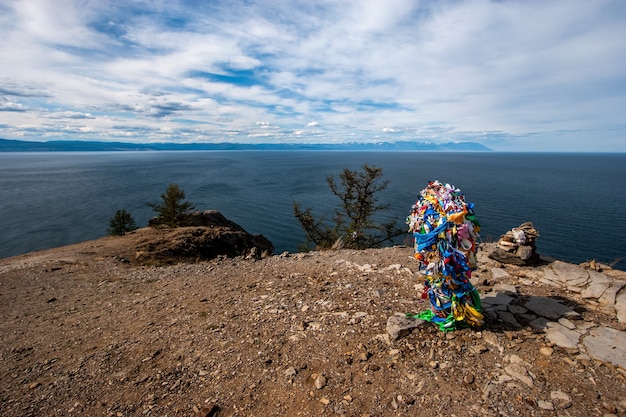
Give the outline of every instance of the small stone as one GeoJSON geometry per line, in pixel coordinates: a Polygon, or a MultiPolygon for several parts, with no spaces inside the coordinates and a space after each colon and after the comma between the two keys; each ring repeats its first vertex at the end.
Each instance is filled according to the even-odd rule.
{"type": "Polygon", "coordinates": [[[551,399],[557,406],[562,408],[564,409],[569,408],[572,404],[571,399],[568,395],[563,392],[559,390],[555,391],[551,391],[551,399]]]}
{"type": "Polygon", "coordinates": [[[389,356],[393,356],[398,355],[402,352],[401,351],[400,349],[393,349],[389,351],[389,356]]]}
{"type": "Polygon", "coordinates": [[[417,328],[424,324],[429,322],[409,317],[390,316],[387,321],[386,330],[391,340],[396,340],[400,338],[404,337],[411,333],[413,329],[417,328]]]}
{"type": "Polygon", "coordinates": [[[440,368],[439,367],[439,362],[437,361],[430,361],[430,363],[429,363],[431,368],[434,369],[440,368]]]}
{"type": "Polygon", "coordinates": [[[541,400],[539,400],[537,404],[539,407],[540,408],[546,410],[554,410],[554,406],[552,402],[541,400]]]}
{"type": "Polygon", "coordinates": [[[320,399],[319,402],[325,405],[327,405],[331,402],[330,401],[328,398],[324,397],[320,399]]]}
{"type": "Polygon", "coordinates": [[[327,381],[324,375],[320,374],[315,379],[315,388],[319,390],[325,387],[327,383],[327,381]]]}
{"type": "Polygon", "coordinates": [[[464,376],[463,381],[465,384],[469,385],[473,383],[475,379],[475,378],[473,374],[468,374],[464,376]]]}
{"type": "Polygon", "coordinates": [[[289,378],[295,377],[297,373],[296,369],[293,367],[289,367],[284,371],[284,375],[289,378]]]}
{"type": "Polygon", "coordinates": [[[554,350],[553,348],[546,346],[544,346],[540,348],[540,353],[545,356],[550,356],[553,354],[554,350]]]}
{"type": "Polygon", "coordinates": [[[349,402],[352,402],[353,401],[353,397],[350,395],[346,395],[342,398],[345,400],[349,402]]]}
{"type": "Polygon", "coordinates": [[[533,386],[533,380],[526,369],[521,365],[517,363],[512,363],[506,367],[505,370],[509,375],[519,380],[528,386],[532,388],[533,386]]]}
{"type": "Polygon", "coordinates": [[[34,382],[29,385],[29,386],[30,389],[34,389],[42,385],[41,384],[40,382],[34,382]]]}
{"type": "Polygon", "coordinates": [[[194,410],[196,417],[213,417],[217,416],[221,409],[217,404],[211,404],[213,405],[209,405],[205,406],[198,410],[194,405],[194,410]]]}
{"type": "Polygon", "coordinates": [[[470,350],[475,354],[481,354],[487,352],[488,352],[488,348],[486,346],[481,344],[481,345],[470,346],[470,350]]]}

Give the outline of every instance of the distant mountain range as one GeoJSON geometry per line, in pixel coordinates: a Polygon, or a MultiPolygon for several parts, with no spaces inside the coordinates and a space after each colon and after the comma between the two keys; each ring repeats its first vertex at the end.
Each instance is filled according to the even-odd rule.
{"type": "Polygon", "coordinates": [[[186,144],[174,143],[136,143],[92,141],[50,141],[42,142],[0,139],[0,152],[68,152],[79,151],[86,152],[109,151],[183,151],[206,150],[331,150],[356,151],[491,151],[491,149],[478,143],[472,142],[450,142],[437,144],[431,143],[406,141],[394,142],[377,142],[373,143],[357,142],[334,144],[305,144],[301,143],[289,144],[275,144],[271,143],[259,144],[237,143],[190,143],[186,144]]]}

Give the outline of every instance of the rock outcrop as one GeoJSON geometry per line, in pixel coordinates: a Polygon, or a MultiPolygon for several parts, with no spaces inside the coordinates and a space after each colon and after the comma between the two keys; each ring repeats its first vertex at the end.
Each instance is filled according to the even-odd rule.
{"type": "Polygon", "coordinates": [[[137,263],[161,265],[183,262],[193,262],[209,260],[221,256],[230,257],[243,256],[249,258],[259,259],[274,254],[274,245],[262,235],[251,235],[242,227],[223,216],[218,210],[207,210],[202,212],[198,211],[193,213],[190,218],[191,226],[172,228],[163,227],[147,229],[142,229],[143,238],[138,241],[134,258],[137,263]]]}

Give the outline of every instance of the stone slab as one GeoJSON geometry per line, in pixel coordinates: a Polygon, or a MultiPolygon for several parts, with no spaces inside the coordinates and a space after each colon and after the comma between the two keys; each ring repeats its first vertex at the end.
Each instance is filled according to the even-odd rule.
{"type": "Polygon", "coordinates": [[[584,337],[583,342],[589,356],[595,359],[605,362],[609,362],[626,370],[626,332],[617,330],[609,327],[601,326],[590,330],[588,335],[584,337]]]}
{"type": "Polygon", "coordinates": [[[540,316],[542,316],[552,320],[557,320],[562,317],[576,312],[573,309],[551,298],[535,297],[531,297],[524,305],[527,309],[540,316]]]}
{"type": "Polygon", "coordinates": [[[550,266],[550,268],[558,278],[558,280],[564,283],[571,281],[577,281],[583,278],[588,279],[589,277],[588,271],[580,266],[559,261],[554,261],[550,266]]]}
{"type": "Polygon", "coordinates": [[[513,297],[507,295],[501,292],[491,292],[486,294],[481,298],[481,303],[485,304],[496,305],[508,305],[513,301],[513,297]]]}
{"type": "Polygon", "coordinates": [[[626,283],[622,281],[615,281],[602,295],[598,300],[601,305],[608,306],[614,306],[616,301],[616,297],[619,291],[623,288],[626,283]]]}
{"type": "Polygon", "coordinates": [[[596,299],[600,298],[605,291],[610,287],[610,282],[598,282],[592,281],[590,285],[581,292],[581,298],[591,298],[596,299]]]}
{"type": "Polygon", "coordinates": [[[553,322],[549,322],[545,330],[547,338],[554,344],[563,348],[572,349],[578,349],[578,345],[581,334],[575,330],[571,330],[559,323],[553,322]]]}
{"type": "Polygon", "coordinates": [[[617,296],[616,300],[615,307],[617,318],[620,323],[626,324],[626,292],[625,292],[617,296]]]}
{"type": "Polygon", "coordinates": [[[505,270],[501,268],[492,268],[491,270],[493,279],[496,280],[504,278],[509,278],[511,277],[509,273],[505,270]]]}

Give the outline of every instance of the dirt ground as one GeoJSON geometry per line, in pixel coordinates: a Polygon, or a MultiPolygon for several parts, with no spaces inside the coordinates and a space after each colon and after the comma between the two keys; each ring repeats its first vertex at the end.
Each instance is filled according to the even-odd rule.
{"type": "MultiPolygon", "coordinates": [[[[578,358],[574,353],[549,343],[543,334],[527,326],[514,329],[504,323],[487,321],[483,329],[444,333],[429,324],[394,342],[385,331],[389,316],[428,309],[428,305],[420,301],[420,281],[411,248],[399,247],[361,251],[344,250],[301,254],[282,254],[262,259],[226,258],[167,266],[147,266],[134,263],[134,249],[142,238],[141,231],[122,237],[112,237],[0,260],[0,416],[308,416],[331,415],[354,416],[586,416],[626,415],[626,372],[609,364],[578,358]],[[521,363],[529,370],[525,378],[513,378],[504,370],[521,363]]],[[[488,267],[481,265],[475,275],[481,294],[495,284],[488,267]]],[[[520,283],[513,277],[508,283],[517,286],[521,294],[550,294],[545,287],[520,283]]],[[[615,324],[615,318],[590,309],[579,308],[585,319],[615,324]]]]}

